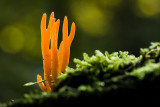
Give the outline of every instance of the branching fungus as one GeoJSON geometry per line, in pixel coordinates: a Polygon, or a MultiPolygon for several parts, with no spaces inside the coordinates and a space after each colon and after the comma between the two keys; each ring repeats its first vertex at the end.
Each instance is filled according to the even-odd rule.
{"type": "Polygon", "coordinates": [[[46,29],[46,14],[43,14],[41,22],[41,44],[43,61],[44,75],[45,85],[42,81],[42,77],[38,74],[37,76],[37,80],[40,87],[44,92],[49,92],[53,90],[54,89],[54,85],[52,85],[53,81],[54,83],[58,83],[57,77],[58,77],[60,73],[62,73],[66,72],[65,69],[67,65],[68,67],[69,61],[70,51],[70,47],[75,34],[75,23],[73,22],[71,26],[71,30],[69,36],[68,35],[68,21],[66,16],[65,16],[63,24],[62,35],[63,33],[62,41],[60,44],[59,49],[59,51],[57,47],[58,37],[58,35],[60,22],[59,18],[57,21],[54,17],[54,12],[52,12],[50,16],[48,27],[46,29]],[[49,47],[51,41],[51,50],[49,47]]]}

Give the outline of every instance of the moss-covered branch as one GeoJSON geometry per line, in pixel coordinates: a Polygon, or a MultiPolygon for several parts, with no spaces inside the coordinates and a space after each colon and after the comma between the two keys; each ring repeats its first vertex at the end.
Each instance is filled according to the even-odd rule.
{"type": "Polygon", "coordinates": [[[141,49],[138,57],[131,55],[127,52],[115,52],[110,54],[107,52],[104,54],[97,50],[96,50],[94,55],[90,57],[85,53],[83,55],[83,60],[73,59],[76,64],[76,68],[69,68],[71,67],[66,68],[66,73],[60,75],[58,78],[60,82],[56,87],[54,91],[50,93],[40,93],[24,94],[24,98],[16,100],[13,102],[8,103],[8,106],[14,107],[19,106],[27,107],[30,106],[51,106],[57,104],[61,104],[62,102],[69,105],[69,104],[85,102],[94,104],[99,102],[102,103],[106,102],[123,100],[124,101],[132,101],[132,99],[135,101],[140,101],[140,99],[151,100],[156,100],[160,93],[160,85],[159,87],[160,81],[160,43],[151,43],[151,46],[149,48],[141,49]]]}

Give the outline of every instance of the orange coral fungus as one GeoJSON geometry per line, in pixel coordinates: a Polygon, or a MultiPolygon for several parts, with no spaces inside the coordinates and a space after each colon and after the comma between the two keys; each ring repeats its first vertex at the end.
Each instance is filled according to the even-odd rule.
{"type": "Polygon", "coordinates": [[[66,16],[65,16],[63,24],[63,31],[62,29],[63,35],[62,42],[60,43],[59,50],[58,50],[57,46],[58,38],[59,26],[60,22],[59,18],[57,21],[54,17],[54,12],[52,12],[50,17],[49,22],[48,28],[46,28],[46,14],[43,14],[41,22],[41,44],[43,60],[44,75],[45,85],[42,81],[42,77],[39,75],[37,75],[37,80],[39,83],[39,87],[45,92],[49,92],[53,90],[54,88],[54,86],[52,84],[53,80],[56,84],[58,82],[56,78],[58,77],[61,72],[65,72],[65,69],[67,65],[68,67],[70,52],[70,47],[75,34],[75,24],[73,21],[71,28],[70,34],[68,37],[68,21],[66,16]],[[49,46],[51,40],[51,49],[49,49],[49,46]]]}

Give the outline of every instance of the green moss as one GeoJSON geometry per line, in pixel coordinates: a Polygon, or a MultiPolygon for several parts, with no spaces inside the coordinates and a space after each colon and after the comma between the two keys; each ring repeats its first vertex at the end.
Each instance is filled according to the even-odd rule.
{"type": "Polygon", "coordinates": [[[94,104],[99,102],[101,103],[115,101],[125,100],[130,101],[140,101],[140,99],[151,100],[150,98],[154,98],[155,101],[160,94],[160,85],[159,87],[160,81],[160,43],[151,43],[151,46],[149,48],[141,49],[138,57],[131,55],[127,52],[115,52],[110,54],[107,52],[104,54],[97,50],[96,50],[94,55],[90,57],[85,53],[83,55],[83,60],[75,59],[76,67],[74,68],[66,67],[66,73],[62,74],[57,78],[61,81],[56,87],[54,91],[50,93],[46,93],[42,92],[26,94],[25,93],[24,98],[16,100],[13,102],[8,103],[8,106],[14,107],[19,106],[27,107],[30,106],[51,106],[56,104],[60,105],[63,101],[63,104],[69,104],[85,102],[94,104]]]}

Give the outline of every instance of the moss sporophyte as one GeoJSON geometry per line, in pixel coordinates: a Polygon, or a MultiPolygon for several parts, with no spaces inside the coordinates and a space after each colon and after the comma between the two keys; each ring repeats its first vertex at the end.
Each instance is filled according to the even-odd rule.
{"type": "Polygon", "coordinates": [[[44,80],[42,78],[38,73],[37,78],[37,82],[33,83],[31,82],[24,85],[27,86],[32,85],[38,83],[40,88],[45,92],[51,92],[54,88],[55,87],[52,83],[57,84],[58,82],[58,81],[57,77],[62,73],[66,72],[66,70],[65,70],[69,63],[70,49],[71,44],[75,34],[75,23],[73,22],[71,26],[71,30],[69,36],[68,35],[68,23],[67,16],[64,17],[62,33],[63,37],[62,38],[62,42],[60,43],[59,50],[58,50],[57,46],[58,38],[59,26],[60,22],[59,18],[57,21],[54,17],[54,12],[52,12],[50,16],[48,27],[46,29],[46,14],[43,14],[41,22],[41,44],[43,61],[44,75],[44,80]],[[49,47],[51,41],[51,50],[49,47]],[[44,82],[46,83],[44,85],[43,81],[44,82]]]}

